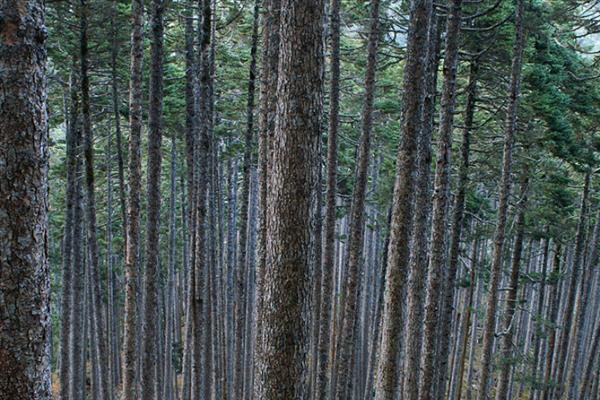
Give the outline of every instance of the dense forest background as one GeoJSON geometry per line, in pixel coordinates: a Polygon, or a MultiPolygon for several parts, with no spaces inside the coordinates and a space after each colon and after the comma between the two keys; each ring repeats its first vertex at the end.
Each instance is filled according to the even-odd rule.
{"type": "Polygon", "coordinates": [[[50,351],[53,396],[62,399],[350,399],[600,399],[600,2],[567,0],[452,0],[434,3],[430,0],[197,0],[51,0],[46,2],[48,146],[48,248],[51,322],[50,351]]]}

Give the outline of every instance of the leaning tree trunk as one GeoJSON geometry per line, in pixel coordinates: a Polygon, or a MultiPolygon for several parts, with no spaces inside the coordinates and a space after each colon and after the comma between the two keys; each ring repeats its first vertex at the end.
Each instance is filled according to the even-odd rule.
{"type": "Polygon", "coordinates": [[[129,115],[129,152],[128,165],[129,187],[127,224],[127,235],[125,273],[126,284],[125,301],[125,318],[123,364],[123,400],[135,400],[137,391],[136,373],[137,367],[137,336],[136,332],[137,308],[137,286],[139,263],[138,255],[140,230],[140,202],[141,180],[141,156],[140,152],[142,121],[142,71],[143,49],[143,0],[132,0],[132,10],[131,63],[130,67],[131,77],[130,84],[129,115]]]}
{"type": "MultiPolygon", "coordinates": [[[[419,398],[424,400],[431,397],[434,381],[436,362],[435,358],[439,340],[437,335],[440,312],[439,306],[442,293],[444,270],[447,260],[446,230],[449,196],[452,138],[456,92],[456,74],[458,57],[460,30],[461,8],[462,0],[452,0],[448,6],[444,65],[443,70],[444,80],[441,101],[439,136],[437,150],[435,179],[434,183],[432,227],[431,238],[431,257],[429,265],[428,287],[423,334],[424,338],[421,383],[419,394],[419,398]]],[[[444,393],[445,381],[442,381],[439,390],[444,393]]]]}
{"type": "Polygon", "coordinates": [[[0,397],[13,400],[51,400],[49,347],[50,343],[50,314],[49,310],[50,288],[48,263],[47,220],[48,205],[47,198],[48,144],[45,65],[46,61],[44,14],[44,2],[36,0],[17,1],[7,0],[0,5],[2,20],[0,24],[0,133],[0,244],[0,306],[3,316],[0,331],[0,397]]]}
{"type": "Polygon", "coordinates": [[[426,58],[428,45],[428,27],[432,10],[432,0],[416,0],[411,3],[410,18],[404,74],[404,93],[409,94],[403,103],[401,135],[396,166],[396,178],[394,187],[392,219],[386,271],[381,344],[377,372],[376,397],[382,400],[392,400],[396,397],[398,379],[400,372],[399,353],[404,322],[403,307],[403,295],[405,288],[407,267],[409,259],[409,239],[411,231],[411,219],[413,211],[414,173],[418,136],[421,129],[426,58]]]}
{"type": "Polygon", "coordinates": [[[262,282],[264,300],[259,303],[258,315],[262,323],[261,348],[257,356],[255,387],[257,400],[294,399],[305,399],[309,397],[307,362],[310,322],[307,300],[310,294],[308,284],[312,261],[311,248],[314,244],[313,227],[318,175],[314,163],[319,147],[321,124],[323,72],[323,0],[283,0],[280,29],[281,43],[279,50],[279,73],[277,91],[278,104],[269,171],[267,206],[266,270],[262,273],[270,278],[262,282]]]}
{"type": "Polygon", "coordinates": [[[499,185],[499,194],[498,215],[494,237],[494,243],[488,301],[484,329],[478,399],[483,400],[488,399],[488,383],[491,371],[492,357],[492,350],[495,334],[495,324],[498,299],[498,292],[501,274],[503,246],[504,246],[508,204],[511,188],[512,152],[516,128],[518,104],[519,100],[524,40],[524,0],[516,0],[515,29],[515,39],[513,47],[513,54],[509,95],[509,101],[506,120],[501,179],[499,185]]]}
{"type": "Polygon", "coordinates": [[[335,249],[336,197],[337,169],[337,139],[339,124],[340,80],[340,0],[331,0],[331,19],[330,23],[331,37],[331,71],[329,101],[329,113],[327,161],[326,196],[325,205],[323,254],[321,275],[321,292],[320,315],[317,357],[317,372],[314,396],[316,400],[325,400],[327,396],[327,388],[331,362],[329,358],[331,338],[330,325],[332,313],[333,294],[332,292],[335,249]]]}
{"type": "Polygon", "coordinates": [[[564,384],[564,375],[568,366],[567,364],[568,347],[573,319],[574,310],[580,271],[584,256],[585,244],[585,236],[587,212],[589,199],[591,173],[587,172],[584,179],[584,186],[581,199],[580,212],[575,241],[575,247],[572,265],[572,269],[567,289],[567,296],[565,305],[563,322],[561,325],[561,332],[557,362],[558,369],[557,377],[557,381],[560,386],[555,390],[556,398],[560,399],[566,388],[564,384]]]}
{"type": "Polygon", "coordinates": [[[94,161],[93,136],[91,121],[90,99],[88,29],[88,15],[90,11],[87,0],[80,0],[80,52],[81,74],[81,109],[84,143],[86,195],[86,218],[88,233],[88,244],[90,255],[90,272],[93,285],[91,289],[92,299],[93,320],[95,325],[93,329],[98,338],[98,357],[96,361],[98,365],[99,387],[103,400],[111,400],[109,388],[110,386],[108,374],[108,355],[106,343],[106,333],[102,308],[102,299],[97,234],[94,161]]]}
{"type": "Polygon", "coordinates": [[[359,279],[363,275],[362,266],[362,254],[364,238],[364,219],[370,148],[373,120],[373,107],[375,91],[375,76],[377,60],[377,52],[379,36],[379,14],[380,4],[379,0],[373,0],[371,4],[371,9],[365,82],[365,97],[363,105],[362,128],[359,146],[357,150],[356,173],[353,196],[350,214],[351,221],[348,242],[348,248],[345,283],[342,294],[342,325],[338,355],[339,359],[336,363],[337,372],[335,398],[340,400],[348,398],[353,391],[352,367],[355,350],[355,326],[358,322],[359,279]]]}

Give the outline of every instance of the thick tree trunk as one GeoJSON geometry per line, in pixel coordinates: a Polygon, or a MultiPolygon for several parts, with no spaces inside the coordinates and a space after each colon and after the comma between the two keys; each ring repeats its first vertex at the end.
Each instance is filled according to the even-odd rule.
{"type": "Polygon", "coordinates": [[[373,120],[373,107],[375,91],[375,76],[377,61],[377,52],[379,37],[379,12],[380,4],[379,0],[373,0],[371,4],[371,8],[365,82],[365,93],[362,116],[362,129],[357,151],[356,172],[350,215],[351,220],[349,233],[345,283],[342,294],[342,327],[339,342],[338,360],[336,368],[338,374],[336,382],[335,398],[340,400],[348,398],[353,391],[352,365],[355,352],[355,340],[354,335],[358,321],[359,278],[363,275],[362,254],[364,238],[364,219],[370,148],[373,120]]]}
{"type": "Polygon", "coordinates": [[[50,375],[50,312],[49,307],[50,291],[47,232],[48,194],[48,144],[45,66],[46,62],[44,14],[44,2],[36,0],[17,1],[9,0],[0,5],[2,20],[0,24],[0,130],[0,262],[0,308],[2,312],[0,333],[0,397],[13,400],[51,400],[50,375]]]}
{"type": "Polygon", "coordinates": [[[126,281],[125,306],[125,318],[123,362],[123,400],[137,400],[137,383],[136,379],[137,363],[137,341],[136,327],[138,298],[137,293],[137,287],[139,264],[138,254],[139,248],[140,222],[141,161],[140,147],[141,141],[142,117],[142,72],[143,50],[143,0],[132,0],[132,26],[130,64],[131,79],[130,84],[129,113],[129,147],[128,170],[129,181],[127,241],[126,250],[125,277],[126,281]]]}
{"type": "Polygon", "coordinates": [[[478,400],[484,400],[488,398],[488,387],[492,361],[492,350],[495,334],[495,324],[498,299],[498,290],[501,276],[502,256],[505,238],[505,231],[508,205],[511,188],[512,154],[513,145],[517,122],[517,113],[519,100],[524,40],[524,0],[516,0],[515,29],[515,39],[513,47],[513,54],[506,120],[501,179],[499,185],[499,194],[498,215],[494,237],[494,243],[488,301],[486,312],[486,319],[484,327],[483,346],[481,360],[481,373],[479,383],[478,400]]]}
{"type": "Polygon", "coordinates": [[[381,348],[377,369],[376,398],[383,400],[393,400],[396,395],[398,378],[400,373],[399,358],[402,330],[404,324],[403,301],[409,257],[409,239],[411,231],[411,219],[413,211],[414,171],[418,138],[421,129],[421,125],[424,91],[424,80],[427,50],[427,37],[432,5],[431,0],[414,0],[411,4],[409,29],[408,34],[403,86],[406,99],[403,103],[401,135],[396,168],[396,178],[394,187],[392,219],[386,271],[381,348]]]}
{"type": "MultiPolygon", "coordinates": [[[[431,242],[431,257],[429,267],[428,286],[423,334],[424,338],[421,385],[419,397],[424,400],[430,398],[435,376],[436,356],[445,356],[436,352],[440,339],[438,335],[440,316],[439,304],[446,299],[442,297],[444,284],[443,280],[447,258],[447,251],[446,234],[449,197],[452,138],[456,92],[456,74],[458,57],[462,0],[452,0],[448,5],[448,14],[446,32],[445,53],[443,72],[444,80],[441,101],[440,121],[437,151],[433,199],[433,207],[431,242]]],[[[445,385],[445,380],[441,380],[439,389],[440,393],[444,393],[445,385]]],[[[446,374],[441,371],[437,371],[438,374],[446,374]]],[[[441,366],[446,367],[442,362],[441,366]]]]}
{"type": "Polygon", "coordinates": [[[333,293],[332,292],[335,249],[336,199],[337,169],[337,138],[339,125],[340,81],[340,0],[331,0],[331,18],[330,22],[331,40],[331,71],[329,101],[329,116],[328,135],[326,193],[325,205],[323,254],[321,284],[321,295],[317,371],[315,391],[315,400],[325,400],[327,396],[327,388],[331,362],[329,358],[331,338],[330,325],[332,314],[333,293]]]}
{"type": "Polygon", "coordinates": [[[315,190],[318,177],[314,163],[319,147],[321,125],[323,70],[323,4],[321,0],[300,1],[296,0],[283,0],[281,6],[286,12],[281,14],[280,32],[281,36],[277,96],[279,100],[272,146],[272,157],[269,172],[267,203],[267,213],[266,270],[262,272],[270,279],[262,281],[264,301],[259,304],[258,315],[262,323],[262,344],[257,356],[255,387],[257,400],[294,399],[309,399],[307,363],[309,324],[307,301],[309,297],[308,281],[311,268],[311,246],[314,246],[313,226],[316,196],[315,190]]]}

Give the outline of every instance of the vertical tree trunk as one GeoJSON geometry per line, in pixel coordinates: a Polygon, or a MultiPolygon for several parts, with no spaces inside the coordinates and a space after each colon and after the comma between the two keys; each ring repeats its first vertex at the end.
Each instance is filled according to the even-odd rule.
{"type": "Polygon", "coordinates": [[[362,116],[362,130],[357,151],[356,172],[350,215],[351,220],[349,233],[345,283],[342,294],[342,325],[338,356],[339,360],[336,366],[338,375],[336,383],[335,398],[340,400],[348,398],[352,392],[354,381],[352,374],[353,357],[356,351],[354,334],[357,322],[359,291],[359,278],[363,275],[362,256],[364,237],[364,219],[370,148],[373,120],[373,107],[375,92],[375,78],[377,59],[377,52],[379,37],[379,12],[380,4],[379,0],[372,0],[371,5],[367,58],[367,65],[365,79],[365,95],[362,116]]]}
{"type": "Polygon", "coordinates": [[[477,87],[477,75],[479,67],[479,60],[475,59],[470,62],[469,77],[469,82],[466,89],[467,95],[461,146],[461,158],[459,168],[457,185],[453,208],[452,224],[449,242],[448,267],[446,275],[446,281],[442,288],[440,312],[439,348],[437,366],[439,377],[438,389],[442,389],[445,385],[448,366],[447,362],[450,349],[450,331],[453,311],[452,306],[454,299],[454,292],[459,255],[460,242],[463,225],[466,189],[469,179],[469,159],[471,136],[476,105],[477,87]]]}
{"type": "Polygon", "coordinates": [[[333,296],[332,296],[335,249],[336,199],[337,167],[337,139],[339,124],[340,82],[340,0],[331,0],[330,10],[331,14],[330,28],[331,34],[331,71],[329,101],[329,113],[327,163],[326,194],[324,225],[323,259],[322,263],[320,315],[317,372],[315,391],[315,400],[325,400],[327,396],[328,377],[330,370],[331,362],[329,358],[331,338],[330,325],[332,313],[333,296]]]}
{"type": "Polygon", "coordinates": [[[556,397],[560,399],[567,387],[563,377],[568,367],[568,347],[573,319],[578,282],[581,268],[583,263],[585,246],[585,230],[589,197],[591,173],[587,172],[584,179],[584,186],[581,199],[580,213],[575,241],[575,247],[572,265],[572,269],[567,290],[567,295],[564,312],[563,322],[561,326],[561,334],[559,344],[560,348],[557,359],[558,372],[557,377],[557,382],[560,386],[555,391],[556,397]]]}
{"type": "MultiPolygon", "coordinates": [[[[263,37],[262,66],[260,88],[260,110],[258,144],[258,171],[259,179],[258,202],[258,229],[256,249],[256,303],[257,315],[264,305],[266,262],[267,214],[267,205],[269,158],[269,145],[274,129],[276,105],[276,91],[278,79],[279,49],[279,25],[281,0],[264,0],[263,37]]],[[[261,358],[263,353],[263,340],[262,327],[263,321],[257,317],[254,374],[254,398],[258,396],[259,392],[258,381],[258,362],[261,358]]]]}
{"type": "Polygon", "coordinates": [[[142,341],[143,345],[141,385],[141,399],[154,399],[158,388],[157,363],[156,339],[158,336],[158,289],[159,275],[158,271],[159,257],[159,230],[161,195],[160,191],[161,165],[162,159],[161,152],[162,130],[163,88],[163,36],[164,28],[163,21],[164,5],[163,0],[153,0],[152,5],[151,30],[151,57],[148,144],[147,211],[145,277],[145,286],[144,325],[142,341]]]}
{"type": "MultiPolygon", "coordinates": [[[[458,57],[462,0],[452,0],[448,5],[448,13],[444,55],[445,53],[443,72],[444,80],[441,101],[439,136],[437,150],[435,180],[434,185],[431,242],[431,257],[429,267],[428,286],[424,327],[424,341],[422,375],[419,398],[425,399],[430,398],[436,364],[435,360],[438,337],[438,321],[440,321],[440,312],[439,305],[441,301],[446,301],[442,297],[444,283],[442,282],[447,258],[446,232],[450,182],[451,152],[456,92],[456,74],[458,57]]],[[[439,391],[444,394],[445,380],[441,380],[439,391]]],[[[442,374],[440,370],[436,373],[442,374]]]]}
{"type": "Polygon", "coordinates": [[[432,11],[428,28],[428,42],[423,109],[422,124],[417,146],[416,182],[414,200],[415,205],[412,230],[412,242],[409,256],[407,298],[407,323],[405,329],[405,347],[402,383],[403,397],[408,400],[416,400],[418,396],[419,385],[425,299],[425,290],[429,257],[429,250],[428,239],[430,235],[431,197],[431,166],[432,154],[431,143],[434,124],[437,78],[439,63],[440,38],[439,25],[440,19],[432,11]]]}
{"type": "Polygon", "coordinates": [[[94,331],[98,338],[98,369],[100,390],[103,400],[110,400],[109,384],[107,372],[108,368],[108,359],[104,318],[102,312],[101,280],[99,270],[99,259],[97,237],[94,160],[93,135],[91,123],[89,71],[88,46],[88,20],[89,8],[86,0],[80,0],[80,52],[81,74],[81,109],[83,126],[86,190],[86,212],[88,232],[88,243],[91,260],[90,269],[91,278],[94,284],[91,290],[93,303],[91,308],[94,313],[93,320],[95,324],[94,331]]]}
{"type": "Polygon", "coordinates": [[[403,312],[403,293],[405,288],[407,267],[409,256],[409,238],[411,230],[412,203],[414,188],[414,168],[418,138],[421,126],[424,90],[424,79],[428,42],[427,37],[432,5],[431,0],[414,0],[411,4],[403,86],[407,99],[403,102],[401,135],[396,168],[396,178],[394,188],[392,217],[385,283],[382,336],[380,355],[377,368],[376,398],[383,400],[391,400],[395,398],[399,373],[399,354],[404,317],[403,312]]]}
{"type": "Polygon", "coordinates": [[[71,318],[73,264],[73,239],[75,228],[73,224],[74,211],[77,206],[77,169],[80,135],[78,120],[79,104],[77,87],[75,83],[75,72],[72,70],[70,78],[70,101],[69,116],[64,115],[67,121],[67,147],[66,151],[67,163],[67,180],[64,231],[63,268],[61,282],[62,288],[61,307],[62,317],[61,322],[60,385],[60,399],[69,400],[69,390],[70,374],[69,376],[71,347],[70,340],[72,323],[71,318]]]}
{"type": "Polygon", "coordinates": [[[47,199],[48,144],[45,67],[46,62],[44,14],[44,2],[36,0],[17,1],[9,0],[0,5],[2,20],[0,24],[0,130],[0,163],[2,171],[0,181],[0,306],[2,312],[0,331],[0,392],[4,398],[18,400],[51,400],[49,347],[50,343],[50,287],[48,263],[47,221],[48,204],[47,199]]]}
{"type": "Polygon", "coordinates": [[[242,170],[242,186],[240,203],[239,226],[237,240],[237,257],[235,265],[236,271],[236,303],[239,307],[236,316],[236,342],[235,356],[236,398],[240,398],[243,392],[242,384],[243,368],[245,332],[244,326],[246,321],[245,308],[247,300],[246,290],[248,284],[245,280],[247,273],[247,265],[246,260],[247,256],[247,238],[248,214],[250,187],[250,172],[254,124],[254,101],[256,70],[256,61],[260,4],[260,0],[255,0],[254,5],[248,85],[248,93],[246,109],[246,125],[245,140],[242,170]]]}
{"type": "Polygon", "coordinates": [[[136,321],[138,317],[136,313],[137,307],[137,285],[139,265],[138,253],[139,249],[140,219],[141,163],[141,156],[140,152],[142,121],[142,72],[143,50],[143,0],[132,0],[132,10],[131,61],[130,70],[131,74],[129,108],[129,148],[128,169],[129,183],[128,209],[128,224],[125,271],[126,278],[124,348],[123,367],[123,400],[136,400],[137,386],[136,378],[137,362],[137,348],[136,321]]]}
{"type": "Polygon", "coordinates": [[[513,47],[513,53],[507,115],[506,120],[501,179],[499,185],[499,194],[498,215],[494,237],[494,243],[488,301],[486,312],[486,319],[484,327],[483,346],[481,360],[481,373],[479,383],[478,400],[484,400],[488,398],[488,383],[491,371],[492,357],[492,350],[495,333],[495,323],[498,298],[498,290],[501,273],[502,257],[505,238],[505,230],[508,205],[511,188],[512,154],[514,138],[516,128],[518,104],[519,100],[524,40],[524,0],[516,0],[515,29],[515,39],[513,47]]]}
{"type": "Polygon", "coordinates": [[[277,93],[278,102],[276,122],[272,145],[272,157],[269,171],[267,211],[266,271],[263,291],[264,301],[260,302],[258,314],[262,322],[262,347],[258,354],[255,384],[258,400],[291,399],[307,399],[309,394],[307,385],[308,375],[305,366],[307,362],[309,323],[307,301],[309,297],[308,279],[311,267],[311,246],[314,246],[313,227],[316,196],[315,192],[318,175],[314,163],[319,147],[321,124],[323,72],[323,4],[321,0],[300,1],[296,0],[283,0],[280,29],[281,37],[277,93]]]}
{"type": "MultiPolygon", "coordinates": [[[[588,399],[595,398],[587,395],[591,392],[592,374],[594,370],[594,364],[598,358],[600,342],[600,322],[596,321],[596,327],[593,333],[593,338],[588,357],[585,366],[580,389],[579,396],[580,399],[588,399]]],[[[596,368],[596,374],[598,374],[597,367],[596,368]]],[[[598,315],[598,311],[596,314],[598,315]]]]}
{"type": "MultiPolygon", "coordinates": [[[[543,382],[543,400],[549,400],[552,391],[549,387],[550,380],[552,376],[553,362],[555,356],[556,340],[557,333],[555,327],[551,327],[551,331],[548,334],[548,348],[547,350],[545,372],[543,382]]],[[[560,299],[560,282],[556,282],[550,295],[550,305],[547,319],[553,324],[557,324],[560,299]]],[[[561,256],[561,246],[560,242],[556,242],[553,264],[552,276],[558,276],[560,272],[561,256]]]]}
{"type": "Polygon", "coordinates": [[[513,339],[516,330],[515,317],[515,313],[517,306],[517,296],[520,272],[520,266],[525,224],[525,211],[527,204],[527,194],[528,176],[527,167],[525,167],[524,177],[521,184],[521,195],[516,207],[518,208],[517,215],[515,222],[516,228],[516,234],[511,263],[511,272],[509,286],[509,291],[506,300],[506,308],[504,316],[501,344],[501,365],[500,374],[496,391],[496,400],[502,400],[508,398],[510,372],[514,363],[513,356],[513,339]]]}

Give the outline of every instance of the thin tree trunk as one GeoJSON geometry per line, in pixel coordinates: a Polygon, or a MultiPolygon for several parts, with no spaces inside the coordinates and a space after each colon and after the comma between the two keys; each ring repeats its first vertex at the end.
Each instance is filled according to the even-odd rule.
{"type": "Polygon", "coordinates": [[[67,147],[66,151],[67,165],[67,182],[65,212],[64,233],[63,268],[61,282],[62,287],[61,306],[62,317],[61,321],[60,386],[60,399],[69,400],[70,369],[71,345],[70,341],[72,324],[71,317],[71,312],[73,284],[72,276],[74,272],[73,253],[78,250],[73,248],[74,240],[74,233],[76,229],[73,224],[75,210],[77,206],[77,165],[79,157],[80,133],[78,115],[79,111],[78,94],[75,78],[75,72],[72,70],[70,78],[70,101],[69,116],[64,115],[67,122],[67,147]]]}
{"type": "Polygon", "coordinates": [[[484,400],[488,398],[488,384],[491,370],[492,358],[492,350],[495,334],[495,324],[498,299],[498,290],[501,273],[502,257],[505,238],[505,230],[508,205],[511,188],[512,154],[517,121],[517,113],[519,100],[524,40],[524,0],[517,0],[515,19],[515,39],[513,47],[513,54],[509,95],[509,101],[506,120],[501,179],[499,185],[499,194],[498,215],[494,237],[494,243],[486,318],[484,327],[483,346],[481,360],[481,373],[479,383],[478,400],[484,400]]]}
{"type": "Polygon", "coordinates": [[[93,320],[95,324],[94,331],[98,338],[98,368],[100,391],[103,400],[111,400],[109,388],[110,384],[108,374],[108,359],[105,326],[102,311],[101,281],[99,270],[99,259],[97,237],[94,160],[93,135],[91,123],[89,71],[88,46],[88,20],[89,8],[86,0],[80,0],[80,52],[81,74],[81,108],[83,127],[86,187],[86,212],[88,231],[88,243],[91,260],[90,269],[91,278],[94,284],[91,290],[93,303],[91,308],[95,314],[93,320]]]}
{"type": "MultiPolygon", "coordinates": [[[[594,370],[594,364],[598,358],[600,343],[600,322],[597,321],[595,330],[593,334],[593,338],[588,357],[585,366],[581,384],[579,398],[582,399],[590,399],[594,397],[588,397],[588,393],[590,393],[591,389],[592,374],[594,370]]],[[[598,374],[597,366],[596,368],[596,374],[598,374]]],[[[600,313],[596,312],[597,316],[600,313]]]]}
{"type": "Polygon", "coordinates": [[[587,172],[584,179],[584,186],[581,199],[580,213],[575,241],[575,248],[572,265],[572,269],[568,285],[563,321],[561,325],[560,350],[558,353],[557,364],[558,368],[557,381],[559,387],[555,390],[556,398],[560,399],[567,388],[566,383],[563,377],[568,367],[568,348],[574,312],[575,302],[577,294],[577,289],[580,272],[583,263],[585,244],[585,230],[589,197],[591,173],[587,172]]]}
{"type": "MultiPolygon", "coordinates": [[[[542,391],[544,400],[549,400],[552,391],[549,386],[552,375],[553,361],[555,356],[556,338],[557,336],[556,327],[552,326],[549,333],[545,372],[542,391]]],[[[561,291],[560,288],[561,281],[555,283],[551,293],[550,299],[549,316],[546,318],[553,324],[557,324],[561,291]]],[[[553,270],[552,275],[558,277],[560,272],[561,256],[561,246],[560,242],[556,242],[553,264],[553,270]]]]}
{"type": "Polygon", "coordinates": [[[329,101],[329,113],[327,163],[326,194],[322,271],[321,282],[321,294],[317,372],[315,394],[315,400],[325,400],[327,396],[328,377],[330,372],[331,362],[329,358],[331,338],[330,325],[332,313],[333,295],[332,295],[335,248],[336,198],[337,168],[337,139],[339,124],[340,82],[340,0],[331,0],[331,19],[330,23],[331,37],[331,71],[329,101]]]}
{"type": "Polygon", "coordinates": [[[47,54],[45,49],[44,2],[37,0],[14,1],[10,0],[0,4],[2,19],[0,26],[0,111],[0,161],[2,172],[0,176],[0,306],[2,313],[0,329],[0,392],[2,397],[13,400],[51,400],[50,339],[50,288],[47,233],[48,227],[48,143],[45,69],[47,54]]]}
{"type": "Polygon", "coordinates": [[[426,63],[428,26],[432,9],[432,2],[428,0],[415,0],[411,4],[403,87],[407,96],[403,103],[401,135],[396,168],[396,178],[394,188],[392,217],[385,283],[382,335],[380,354],[377,370],[376,398],[383,400],[393,400],[396,395],[398,378],[400,374],[399,359],[402,330],[404,324],[403,305],[403,293],[406,282],[406,274],[409,256],[409,239],[411,231],[411,218],[413,209],[414,175],[413,171],[415,162],[418,138],[420,130],[423,104],[425,67],[426,63]]]}
{"type": "Polygon", "coordinates": [[[258,314],[262,322],[262,343],[258,355],[255,384],[257,400],[294,399],[307,399],[309,394],[308,375],[305,366],[307,361],[309,330],[308,309],[304,305],[309,295],[308,281],[313,259],[311,252],[315,240],[311,229],[315,217],[317,170],[313,164],[319,149],[321,123],[323,72],[323,4],[321,0],[302,1],[284,0],[281,5],[282,11],[280,28],[281,38],[277,94],[279,102],[272,145],[272,157],[269,170],[267,212],[266,271],[262,271],[270,279],[262,281],[264,301],[260,302],[258,314]]]}
{"type": "Polygon", "coordinates": [[[506,300],[506,310],[505,310],[501,342],[501,365],[500,374],[496,391],[496,400],[502,400],[508,398],[510,372],[514,363],[513,356],[513,338],[515,335],[516,327],[514,322],[517,305],[517,296],[520,272],[520,266],[524,234],[525,222],[525,212],[527,204],[527,195],[528,175],[527,166],[521,185],[521,193],[519,201],[516,207],[518,208],[517,215],[515,222],[516,228],[516,235],[513,250],[511,265],[511,272],[509,286],[509,291],[506,300]]]}
{"type": "Polygon", "coordinates": [[[372,0],[371,7],[365,83],[365,93],[362,116],[362,130],[357,151],[356,174],[350,216],[351,220],[348,242],[348,250],[345,282],[342,294],[342,326],[339,342],[338,361],[336,367],[338,375],[336,383],[335,398],[340,400],[348,398],[353,391],[352,365],[355,352],[355,326],[359,323],[357,319],[359,292],[359,278],[363,275],[362,256],[364,236],[364,221],[365,207],[373,118],[373,107],[375,92],[375,76],[377,61],[377,52],[379,36],[379,12],[380,4],[379,0],[372,0]]]}
{"type": "MultiPolygon", "coordinates": [[[[446,300],[442,297],[444,284],[444,267],[447,261],[447,252],[446,233],[450,183],[451,154],[452,138],[456,92],[456,79],[460,32],[461,8],[462,0],[452,0],[448,5],[448,13],[444,54],[445,54],[443,71],[444,79],[441,101],[439,136],[437,149],[435,183],[434,181],[432,228],[431,237],[431,257],[429,267],[428,286],[424,327],[424,341],[422,375],[419,398],[426,399],[431,396],[434,381],[437,349],[439,323],[441,322],[439,303],[446,300]]],[[[439,390],[443,394],[445,387],[445,379],[441,379],[439,390]]],[[[446,372],[436,371],[445,376],[446,372]]],[[[447,367],[442,361],[441,367],[447,367]]],[[[447,356],[447,354],[439,354],[439,356],[447,356]]]]}

